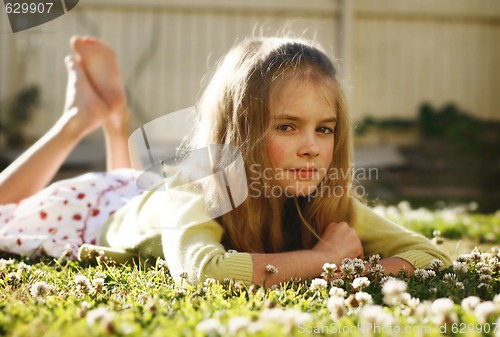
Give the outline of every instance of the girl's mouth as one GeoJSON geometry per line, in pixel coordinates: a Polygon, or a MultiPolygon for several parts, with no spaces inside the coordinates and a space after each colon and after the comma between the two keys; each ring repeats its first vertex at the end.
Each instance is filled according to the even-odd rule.
{"type": "Polygon", "coordinates": [[[317,169],[311,168],[293,168],[288,170],[291,172],[292,172],[295,177],[304,178],[310,178],[314,177],[317,173],[317,169]]]}

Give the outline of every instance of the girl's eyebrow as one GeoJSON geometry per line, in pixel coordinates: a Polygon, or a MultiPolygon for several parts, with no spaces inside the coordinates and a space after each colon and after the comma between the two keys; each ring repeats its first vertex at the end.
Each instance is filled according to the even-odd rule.
{"type": "MultiPolygon", "coordinates": [[[[295,116],[286,114],[282,114],[277,116],[276,116],[272,119],[279,120],[288,120],[301,122],[305,119],[298,116],[295,116]]],[[[321,123],[336,123],[337,121],[337,117],[335,116],[333,117],[324,119],[319,122],[321,123]]]]}

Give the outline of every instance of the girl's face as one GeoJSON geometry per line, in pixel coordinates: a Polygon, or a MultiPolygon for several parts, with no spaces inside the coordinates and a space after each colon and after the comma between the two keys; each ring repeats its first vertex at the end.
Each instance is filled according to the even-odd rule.
{"type": "MultiPolygon", "coordinates": [[[[297,79],[293,79],[282,88],[271,100],[271,130],[267,139],[267,152],[271,165],[270,171],[274,180],[273,195],[296,196],[307,196],[314,192],[321,181],[329,171],[333,156],[334,142],[334,135],[337,115],[332,95],[333,81],[317,83],[311,80],[301,81],[297,79]],[[274,191],[278,187],[282,191],[274,191]]],[[[269,177],[268,171],[265,176],[269,177]]]]}

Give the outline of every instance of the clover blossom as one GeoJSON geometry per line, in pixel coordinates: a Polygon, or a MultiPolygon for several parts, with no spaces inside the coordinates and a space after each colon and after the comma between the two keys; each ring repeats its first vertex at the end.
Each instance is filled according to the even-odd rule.
{"type": "Polygon", "coordinates": [[[467,265],[465,263],[461,262],[459,262],[455,261],[454,263],[453,261],[453,271],[458,274],[463,274],[467,273],[468,269],[467,265]]]}
{"type": "Polygon", "coordinates": [[[461,301],[461,305],[463,309],[470,312],[474,311],[474,310],[479,303],[481,303],[481,299],[479,297],[475,296],[468,296],[461,301]]]}
{"type": "Polygon", "coordinates": [[[321,291],[322,289],[326,289],[326,288],[328,284],[326,280],[320,278],[316,278],[312,280],[310,285],[309,290],[314,291],[321,291]]]}
{"type": "Polygon", "coordinates": [[[431,311],[433,315],[432,321],[437,325],[442,325],[448,323],[457,322],[458,318],[457,314],[454,309],[454,303],[451,299],[447,298],[439,298],[434,301],[431,306],[431,311]]]}
{"type": "Polygon", "coordinates": [[[344,298],[347,294],[347,292],[343,289],[339,287],[335,287],[335,286],[330,289],[329,294],[332,297],[340,297],[344,298]]]}
{"type": "Polygon", "coordinates": [[[370,284],[370,282],[367,277],[358,277],[354,279],[352,283],[352,286],[354,290],[360,290],[365,288],[369,286],[370,284]]]}
{"type": "Polygon", "coordinates": [[[30,289],[30,293],[33,297],[38,298],[43,298],[48,294],[50,293],[51,289],[51,287],[45,282],[41,281],[33,284],[30,289]]]}
{"type": "Polygon", "coordinates": [[[74,282],[77,286],[77,291],[80,292],[87,294],[91,292],[92,290],[92,286],[90,281],[86,276],[82,275],[77,275],[75,278],[74,282]]]}

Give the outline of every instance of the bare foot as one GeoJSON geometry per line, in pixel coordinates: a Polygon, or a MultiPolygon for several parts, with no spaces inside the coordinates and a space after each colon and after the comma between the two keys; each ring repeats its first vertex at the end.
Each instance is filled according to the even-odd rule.
{"type": "Polygon", "coordinates": [[[110,111],[108,121],[117,127],[121,125],[123,119],[128,119],[128,114],[125,91],[121,74],[115,54],[110,45],[100,39],[89,37],[74,36],[71,40],[71,48],[80,56],[84,68],[90,81],[96,92],[108,106],[110,111]]]}
{"type": "Polygon", "coordinates": [[[68,74],[68,79],[66,93],[65,107],[63,117],[66,128],[73,134],[82,137],[101,126],[109,114],[107,106],[101,98],[97,95],[88,79],[81,63],[76,55],[66,56],[65,61],[68,74]]]}

